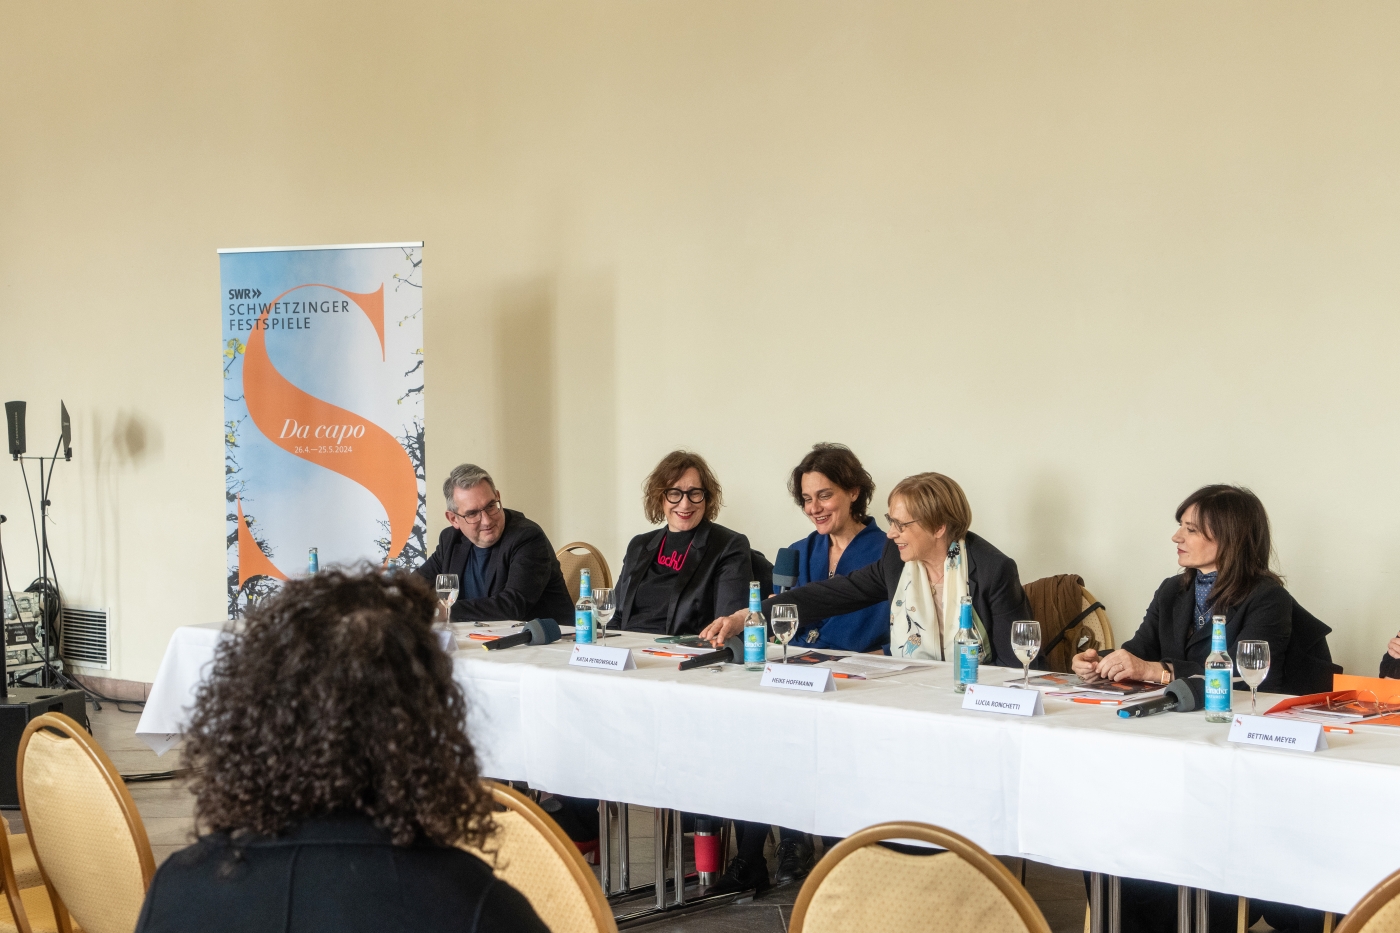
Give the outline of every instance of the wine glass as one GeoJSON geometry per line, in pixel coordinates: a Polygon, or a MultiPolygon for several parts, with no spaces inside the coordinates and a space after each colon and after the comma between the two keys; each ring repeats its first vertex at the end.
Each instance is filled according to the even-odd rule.
{"type": "Polygon", "coordinates": [[[594,618],[601,627],[601,632],[598,637],[601,644],[607,638],[607,626],[615,612],[613,589],[608,587],[594,587],[592,591],[592,598],[594,605],[594,618]]]}
{"type": "Polygon", "coordinates": [[[1041,631],[1040,624],[1035,621],[1015,621],[1012,627],[1011,639],[1014,654],[1023,663],[1023,688],[1029,688],[1028,680],[1030,663],[1038,655],[1041,644],[1041,631]]]}
{"type": "Polygon", "coordinates": [[[1236,662],[1239,674],[1251,688],[1251,715],[1257,715],[1256,703],[1257,689],[1267,676],[1271,663],[1269,645],[1265,640],[1241,640],[1236,643],[1236,662]]]}
{"type": "Polygon", "coordinates": [[[438,574],[435,586],[439,600],[444,608],[444,625],[450,620],[450,608],[455,603],[459,590],[459,577],[455,574],[438,574]]]}
{"type": "Polygon", "coordinates": [[[799,616],[798,607],[793,604],[776,604],[771,607],[771,625],[773,633],[779,640],[783,647],[783,664],[786,664],[787,646],[797,632],[799,616]]]}

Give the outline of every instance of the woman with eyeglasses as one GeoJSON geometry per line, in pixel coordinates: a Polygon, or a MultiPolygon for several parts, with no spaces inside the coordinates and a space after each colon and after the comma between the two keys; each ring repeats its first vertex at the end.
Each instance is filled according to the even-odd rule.
{"type": "MultiPolygon", "coordinates": [[[[896,485],[888,497],[887,540],[879,560],[844,575],[820,579],[764,601],[765,615],[776,602],[797,604],[801,620],[824,620],[863,609],[886,600],[890,602],[890,653],[896,656],[947,661],[956,657],[955,640],[962,596],[971,596],[974,626],[982,637],[982,663],[1020,667],[1011,647],[1012,622],[1032,618],[1014,561],[970,529],[972,512],[964,492],[952,478],[933,472],[909,476],[896,485]]],[[[743,629],[743,611],[715,619],[700,635],[717,646],[743,629]]]]}
{"type": "Polygon", "coordinates": [[[624,630],[669,635],[695,635],[717,615],[726,615],[747,606],[748,584],[755,577],[748,538],[714,522],[722,506],[722,488],[704,459],[697,454],[679,449],[664,456],[643,484],[643,508],[648,521],[664,524],[663,528],[635,536],[629,543],[614,595],[619,625],[624,630]]]}

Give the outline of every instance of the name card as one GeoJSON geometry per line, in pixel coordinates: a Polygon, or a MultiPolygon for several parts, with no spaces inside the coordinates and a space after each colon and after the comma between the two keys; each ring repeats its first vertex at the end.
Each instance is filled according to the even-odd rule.
{"type": "Polygon", "coordinates": [[[635,670],[636,666],[631,649],[592,644],[574,644],[569,662],[570,666],[577,666],[616,671],[635,670]]]}
{"type": "Polygon", "coordinates": [[[766,663],[760,682],[760,686],[800,690],[811,692],[836,692],[836,687],[832,670],[815,666],[774,663],[766,663]]]}
{"type": "Polygon", "coordinates": [[[1228,739],[1231,742],[1297,751],[1310,752],[1326,749],[1327,745],[1322,723],[1238,714],[1233,717],[1228,739]]]}
{"type": "Polygon", "coordinates": [[[436,631],[439,642],[443,650],[450,654],[456,652],[459,648],[456,637],[453,631],[449,629],[441,629],[436,631]]]}
{"type": "Polygon", "coordinates": [[[981,684],[968,684],[961,709],[1023,716],[1044,715],[1044,710],[1042,695],[1040,691],[981,684]]]}

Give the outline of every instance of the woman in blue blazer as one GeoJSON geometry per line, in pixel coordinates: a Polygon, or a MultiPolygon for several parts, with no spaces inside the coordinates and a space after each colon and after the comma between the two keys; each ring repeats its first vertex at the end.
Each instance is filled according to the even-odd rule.
{"type": "MultiPolygon", "coordinates": [[[[881,559],[887,536],[867,512],[876,485],[852,450],[840,444],[817,443],[793,470],[787,486],[790,494],[817,529],[791,546],[799,554],[798,586],[836,576],[843,576],[881,559]]],[[[823,648],[865,652],[888,645],[890,628],[888,600],[864,608],[820,620],[805,620],[792,644],[806,648],[823,648]]]]}

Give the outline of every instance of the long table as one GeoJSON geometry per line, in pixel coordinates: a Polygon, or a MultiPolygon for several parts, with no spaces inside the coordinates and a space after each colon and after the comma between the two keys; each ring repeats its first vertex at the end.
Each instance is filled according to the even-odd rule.
{"type": "MultiPolygon", "coordinates": [[[[816,694],[759,687],[759,675],[731,665],[680,672],[676,660],[642,654],[652,638],[623,634],[608,644],[635,649],[636,671],[610,672],[568,666],[571,643],[488,652],[469,647],[454,654],[454,675],[469,697],[469,729],[486,774],[558,793],[772,823],[837,837],[886,820],[919,820],[959,831],[993,853],[1116,876],[1144,878],[1344,913],[1373,885],[1400,866],[1400,813],[1388,803],[1400,780],[1400,730],[1356,726],[1354,734],[1328,734],[1329,750],[1310,754],[1231,745],[1225,727],[1206,723],[1201,714],[1167,714],[1136,720],[1119,719],[1114,708],[1046,699],[1046,716],[1023,718],[961,710],[950,664],[930,664],[892,678],[840,681],[836,693],[816,694]]],[[[176,742],[201,672],[199,656],[212,656],[218,628],[193,627],[176,632],[137,731],[158,751],[176,742]]],[[[1020,673],[983,667],[982,682],[995,683],[1020,673]]]]}

